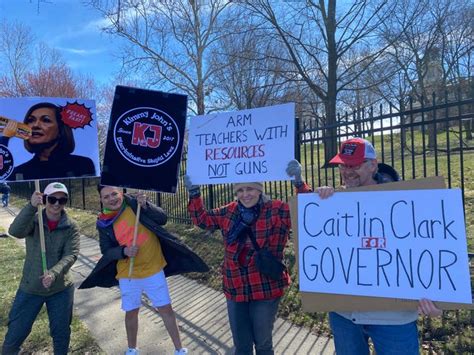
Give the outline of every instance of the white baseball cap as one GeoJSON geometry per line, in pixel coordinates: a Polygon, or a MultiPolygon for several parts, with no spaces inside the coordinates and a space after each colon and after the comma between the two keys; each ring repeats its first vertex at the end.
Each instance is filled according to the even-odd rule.
{"type": "Polygon", "coordinates": [[[45,195],[50,195],[57,192],[62,192],[68,195],[68,191],[65,185],[59,182],[55,182],[48,184],[45,189],[44,192],[45,195]]]}

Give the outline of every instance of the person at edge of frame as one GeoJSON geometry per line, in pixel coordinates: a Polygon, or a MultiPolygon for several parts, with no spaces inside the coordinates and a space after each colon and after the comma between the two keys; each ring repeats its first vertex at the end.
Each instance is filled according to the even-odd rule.
{"type": "MultiPolygon", "coordinates": [[[[330,325],[333,335],[337,355],[370,354],[368,339],[371,339],[377,354],[399,354],[410,355],[419,354],[419,345],[417,325],[417,319],[419,314],[436,317],[441,315],[442,311],[435,306],[433,302],[427,299],[421,299],[419,303],[418,309],[411,311],[385,311],[345,312],[329,312],[329,319],[330,325]]],[[[340,152],[330,160],[330,164],[337,164],[342,180],[342,188],[352,188],[392,182],[400,180],[399,174],[391,166],[377,162],[376,150],[370,142],[362,138],[353,138],[342,142],[340,148],[340,152]]],[[[332,187],[326,187],[329,199],[335,191],[332,187]]]]}
{"type": "Polygon", "coordinates": [[[0,182],[0,193],[2,193],[2,206],[4,207],[8,207],[11,188],[10,187],[6,182],[2,182],[1,184],[0,182]]]}

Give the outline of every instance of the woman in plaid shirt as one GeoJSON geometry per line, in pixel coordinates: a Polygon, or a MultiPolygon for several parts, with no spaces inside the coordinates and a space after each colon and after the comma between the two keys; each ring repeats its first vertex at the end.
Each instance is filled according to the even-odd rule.
{"type": "MultiPolygon", "coordinates": [[[[185,184],[190,196],[188,207],[193,223],[203,229],[211,231],[220,229],[223,236],[225,252],[224,261],[222,266],[223,288],[227,301],[228,316],[235,346],[235,354],[253,354],[254,344],[257,354],[273,354],[272,331],[279,302],[285,288],[290,282],[289,274],[285,269],[278,279],[273,279],[261,273],[257,268],[255,261],[256,252],[249,236],[252,233],[259,247],[266,248],[279,260],[283,260],[283,252],[288,240],[291,223],[288,203],[278,200],[270,200],[263,192],[263,184],[258,182],[233,184],[236,200],[224,206],[209,211],[205,209],[198,185],[192,185],[189,176],[185,176],[185,184]]],[[[298,192],[308,192],[312,189],[302,180],[301,166],[297,160],[291,160],[286,170],[288,176],[296,178],[293,182],[298,192]]]]}

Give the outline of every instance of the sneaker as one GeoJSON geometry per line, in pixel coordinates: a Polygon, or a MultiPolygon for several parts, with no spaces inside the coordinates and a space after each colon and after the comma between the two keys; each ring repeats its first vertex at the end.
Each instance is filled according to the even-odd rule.
{"type": "Polygon", "coordinates": [[[182,348],[179,350],[175,350],[175,353],[173,354],[177,355],[181,355],[188,354],[188,349],[186,348],[182,348]]]}
{"type": "Polygon", "coordinates": [[[125,353],[125,355],[137,355],[139,354],[139,350],[136,348],[128,348],[128,349],[125,353]]]}

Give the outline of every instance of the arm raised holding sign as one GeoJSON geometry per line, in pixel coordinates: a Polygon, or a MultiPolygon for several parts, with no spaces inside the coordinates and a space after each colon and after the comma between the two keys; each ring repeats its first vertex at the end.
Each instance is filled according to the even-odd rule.
{"type": "MultiPolygon", "coordinates": [[[[210,210],[206,210],[198,186],[194,185],[188,175],[184,180],[190,198],[188,207],[193,223],[203,229],[210,231],[221,230],[225,252],[222,270],[223,290],[226,297],[229,319],[236,353],[245,352],[254,347],[263,352],[272,352],[273,344],[265,341],[272,338],[272,329],[280,299],[290,281],[290,277],[282,261],[291,226],[288,203],[278,200],[271,200],[264,192],[263,182],[245,182],[232,184],[235,200],[223,206],[210,210]],[[254,321],[264,325],[257,329],[252,325],[254,321]],[[245,338],[239,335],[245,333],[245,338]]],[[[288,175],[297,179],[295,186],[298,192],[311,192],[310,188],[301,178],[301,165],[296,161],[291,161],[286,170],[288,175]]]]}

